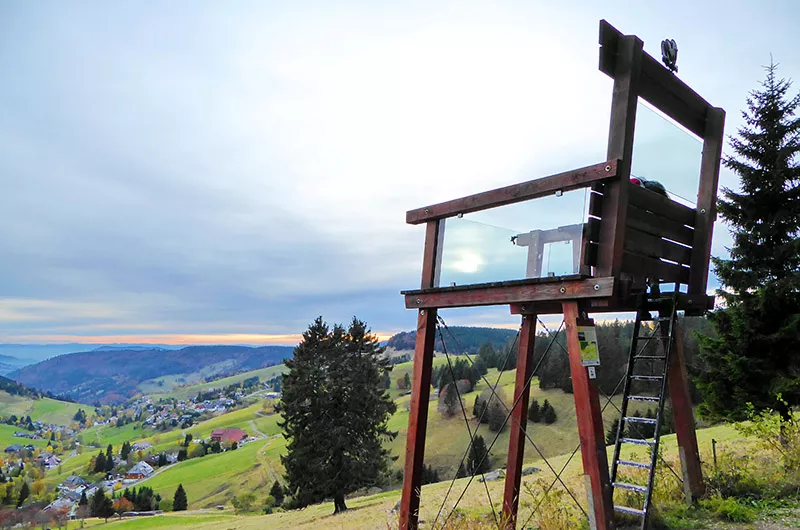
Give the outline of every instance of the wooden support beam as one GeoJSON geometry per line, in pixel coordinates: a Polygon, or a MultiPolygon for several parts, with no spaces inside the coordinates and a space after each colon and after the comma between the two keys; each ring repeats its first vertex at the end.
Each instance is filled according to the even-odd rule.
{"type": "MultiPolygon", "coordinates": [[[[410,404],[404,470],[404,479],[401,499],[399,519],[401,530],[418,530],[419,511],[426,432],[431,383],[432,368],[436,331],[437,310],[433,309],[419,309],[413,368],[412,390],[410,404]]],[[[440,226],[438,221],[430,221],[427,225],[421,284],[422,288],[432,288],[436,281],[436,262],[437,248],[440,243],[439,230],[440,226]]]]}
{"type": "Polygon", "coordinates": [[[689,383],[683,348],[683,341],[681,331],[676,321],[674,332],[675,340],[671,354],[670,366],[668,373],[668,385],[671,402],[683,476],[684,489],[687,501],[691,503],[695,502],[704,494],[705,488],[703,481],[701,463],[696,435],[689,383]]]}
{"type": "Polygon", "coordinates": [[[598,276],[619,276],[622,257],[627,213],[634,134],[643,48],[643,42],[634,36],[620,37],[617,43],[614,68],[614,82],[607,154],[607,158],[620,160],[617,170],[617,179],[601,184],[594,184],[593,189],[603,194],[599,236],[599,243],[596,267],[598,276]]]}
{"type": "Polygon", "coordinates": [[[406,215],[406,222],[410,224],[418,224],[435,219],[445,218],[454,216],[525,201],[553,194],[558,191],[564,192],[587,187],[595,182],[615,177],[618,164],[618,160],[610,160],[594,165],[496,189],[413,210],[408,211],[406,215]]]}
{"type": "Polygon", "coordinates": [[[524,281],[502,282],[480,286],[473,285],[460,287],[444,287],[436,289],[404,292],[406,308],[442,308],[467,307],[541,301],[609,297],[613,294],[614,278],[592,278],[590,279],[573,279],[562,281],[553,281],[549,279],[539,279],[549,281],[524,281]]]}
{"type": "MultiPolygon", "coordinates": [[[[642,62],[642,77],[639,95],[690,131],[702,138],[705,134],[707,110],[712,106],[678,77],[663,66],[653,57],[645,53],[642,62]]],[[[600,21],[600,70],[612,77],[616,77],[620,41],[625,37],[605,20],[600,21]]]]}
{"type": "Polygon", "coordinates": [[[562,304],[565,323],[570,367],[584,472],[584,477],[589,503],[590,524],[593,529],[602,530],[612,530],[614,526],[613,509],[604,431],[597,387],[595,381],[589,378],[587,368],[582,365],[577,328],[577,322],[580,316],[578,301],[566,301],[562,304]]]}
{"type": "Polygon", "coordinates": [[[530,390],[529,382],[534,366],[534,346],[536,333],[537,315],[524,315],[519,340],[519,344],[515,382],[514,399],[516,406],[511,412],[511,429],[509,439],[509,446],[506,470],[502,520],[506,529],[513,530],[516,526],[524,452],[526,437],[527,418],[530,390]]]}
{"type": "Polygon", "coordinates": [[[721,156],[724,139],[724,133],[725,111],[719,108],[713,108],[708,111],[701,163],[700,181],[698,191],[697,215],[693,243],[692,269],[688,293],[693,294],[702,294],[706,293],[714,223],[716,219],[716,205],[721,156]]]}

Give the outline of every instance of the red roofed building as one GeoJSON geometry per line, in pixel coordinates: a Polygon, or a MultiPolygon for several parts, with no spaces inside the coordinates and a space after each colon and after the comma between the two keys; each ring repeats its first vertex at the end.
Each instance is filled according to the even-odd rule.
{"type": "Polygon", "coordinates": [[[238,428],[228,428],[226,429],[219,429],[212,431],[211,438],[211,442],[218,442],[224,445],[236,442],[237,444],[247,437],[247,433],[243,430],[238,428]]]}

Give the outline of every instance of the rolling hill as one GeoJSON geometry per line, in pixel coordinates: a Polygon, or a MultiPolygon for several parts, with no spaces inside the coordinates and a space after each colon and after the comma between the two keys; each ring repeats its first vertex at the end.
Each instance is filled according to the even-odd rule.
{"type": "MultiPolygon", "coordinates": [[[[472,354],[477,353],[480,346],[487,342],[492,343],[495,347],[503,345],[516,334],[516,330],[499,328],[481,327],[451,326],[443,332],[447,351],[452,354],[472,354]]],[[[391,337],[385,345],[396,350],[414,350],[416,338],[416,331],[399,332],[391,337]]],[[[442,339],[437,336],[435,347],[436,351],[443,351],[442,339]]]]}
{"type": "Polygon", "coordinates": [[[111,404],[124,401],[140,392],[139,387],[140,383],[160,376],[182,374],[187,376],[202,371],[205,377],[232,374],[279,364],[292,353],[292,347],[282,346],[249,347],[245,346],[190,346],[176,350],[165,350],[161,348],[144,350],[102,350],[67,354],[16,370],[8,376],[24,384],[59,395],[64,395],[85,403],[111,404]]]}

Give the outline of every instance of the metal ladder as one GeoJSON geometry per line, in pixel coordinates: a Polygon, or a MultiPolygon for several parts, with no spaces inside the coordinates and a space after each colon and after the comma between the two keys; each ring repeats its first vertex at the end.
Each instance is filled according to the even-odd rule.
{"type": "Polygon", "coordinates": [[[667,385],[667,378],[673,344],[679,293],[677,284],[674,293],[643,295],[639,303],[630,350],[628,367],[626,372],[622,403],[611,469],[612,499],[614,487],[636,493],[644,497],[640,508],[614,504],[614,511],[641,518],[641,530],[646,528],[651,503],[667,385]],[[649,463],[621,459],[620,455],[622,444],[632,444],[648,447],[651,452],[649,463]],[[646,485],[635,484],[617,481],[617,473],[620,466],[649,471],[646,485]],[[656,404],[655,418],[628,416],[628,409],[631,401],[656,404]],[[627,426],[628,431],[642,425],[654,426],[654,437],[649,439],[622,436],[627,426]],[[651,341],[661,342],[663,355],[643,355],[643,351],[651,341]],[[653,321],[654,327],[651,336],[641,336],[642,322],[653,321]],[[638,385],[654,389],[648,392],[636,392],[642,395],[632,395],[631,389],[633,381],[639,381],[638,385]],[[651,374],[647,375],[641,372],[642,363],[651,365],[651,374]],[[658,317],[652,319],[650,311],[658,311],[658,317]],[[658,364],[662,364],[660,370],[654,369],[658,364]]]}

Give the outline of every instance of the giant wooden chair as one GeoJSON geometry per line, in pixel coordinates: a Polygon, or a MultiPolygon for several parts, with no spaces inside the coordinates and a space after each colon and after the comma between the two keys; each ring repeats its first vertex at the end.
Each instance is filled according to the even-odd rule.
{"type": "MultiPolygon", "coordinates": [[[[510,529],[516,525],[525,437],[526,414],[538,314],[564,314],[581,451],[590,509],[589,518],[593,528],[612,529],[614,525],[611,484],[597,387],[581,358],[577,327],[588,313],[637,311],[646,288],[665,283],[676,284],[675,309],[697,316],[713,306],[713,297],[706,295],[725,112],[711,105],[643,49],[643,42],[634,35],[623,35],[604,20],[600,22],[600,70],[614,80],[606,161],[586,167],[408,211],[406,223],[426,225],[421,288],[403,292],[406,307],[418,311],[418,319],[399,527],[404,530],[417,528],[438,309],[508,304],[512,314],[522,315],[504,495],[503,513],[510,529]],[[513,252],[519,268],[497,271],[504,276],[474,283],[444,283],[450,251],[458,242],[459,226],[473,214],[524,202],[531,203],[589,189],[588,213],[576,223],[553,227],[528,226],[505,240],[495,253],[513,252]],[[630,183],[639,100],[644,99],[702,142],[696,201],[692,207],[630,183]],[[546,263],[561,246],[568,247],[566,272],[552,273],[546,263]]],[[[664,375],[671,399],[685,487],[690,499],[703,494],[703,483],[686,372],[679,335],[664,375]]],[[[544,219],[529,219],[534,224],[544,219]]]]}

